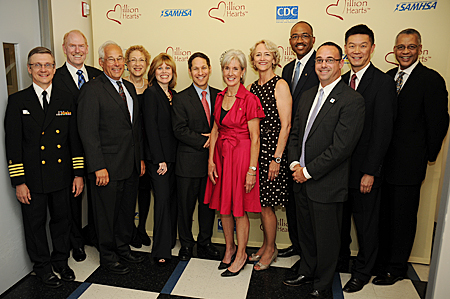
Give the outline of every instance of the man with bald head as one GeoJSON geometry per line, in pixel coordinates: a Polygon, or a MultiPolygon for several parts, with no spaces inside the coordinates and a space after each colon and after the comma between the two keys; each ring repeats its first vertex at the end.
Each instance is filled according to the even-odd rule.
{"type": "MultiPolygon", "coordinates": [[[[78,30],[73,30],[68,32],[64,35],[62,47],[66,57],[66,62],[60,67],[56,71],[53,81],[54,86],[71,94],[76,102],[79,95],[79,90],[83,84],[101,74],[101,71],[96,68],[88,66],[84,64],[86,57],[89,52],[87,40],[83,33],[78,30]]],[[[72,196],[70,203],[71,205],[72,223],[70,237],[70,242],[72,250],[72,257],[78,262],[85,260],[86,256],[84,249],[84,241],[86,241],[90,244],[96,244],[96,239],[95,230],[93,224],[90,189],[87,185],[88,209],[88,224],[86,228],[87,234],[87,241],[82,238],[82,196],[76,198],[72,196]]]]}
{"type": "Polygon", "coordinates": [[[83,86],[78,101],[78,119],[79,131],[86,157],[87,171],[92,191],[94,219],[98,240],[98,247],[100,254],[100,264],[109,271],[115,274],[126,274],[130,269],[118,261],[122,259],[130,263],[138,263],[143,261],[143,257],[132,255],[129,245],[132,236],[134,213],[138,187],[138,178],[146,170],[140,153],[141,130],[137,95],[133,84],[121,78],[124,71],[125,63],[122,50],[115,42],[108,41],[99,47],[99,64],[103,69],[103,73],[83,86]]]}

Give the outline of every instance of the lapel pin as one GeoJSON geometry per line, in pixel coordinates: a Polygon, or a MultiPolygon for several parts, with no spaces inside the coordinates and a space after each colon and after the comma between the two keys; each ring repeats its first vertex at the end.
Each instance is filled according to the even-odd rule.
{"type": "Polygon", "coordinates": [[[305,73],[305,76],[307,76],[307,73],[305,73]]]}
{"type": "Polygon", "coordinates": [[[330,103],[332,103],[332,105],[335,101],[335,99],[333,97],[331,100],[330,98],[330,103]]]}

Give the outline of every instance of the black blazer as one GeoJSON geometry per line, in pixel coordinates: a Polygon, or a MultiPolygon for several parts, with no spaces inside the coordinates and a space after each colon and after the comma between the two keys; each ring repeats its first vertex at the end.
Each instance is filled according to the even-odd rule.
{"type": "MultiPolygon", "coordinates": [[[[304,68],[298,83],[296,87],[295,91],[291,91],[293,103],[292,108],[292,124],[302,95],[302,93],[315,86],[318,86],[319,82],[317,75],[315,71],[315,61],[316,51],[313,50],[313,54],[307,62],[304,68]]],[[[290,86],[294,70],[296,60],[291,61],[291,62],[284,66],[282,73],[282,77],[290,86]]]]}
{"type": "MultiPolygon", "coordinates": [[[[349,187],[359,189],[362,175],[367,174],[374,176],[374,182],[373,187],[379,187],[381,184],[381,176],[383,160],[391,141],[396,103],[397,102],[395,85],[391,77],[387,75],[377,68],[371,63],[363,75],[356,91],[360,93],[364,98],[365,104],[365,118],[363,130],[359,141],[352,155],[349,187]]],[[[345,84],[349,84],[350,76],[350,70],[342,78],[345,84]]]]}
{"type": "Polygon", "coordinates": [[[109,174],[110,180],[123,180],[130,177],[135,168],[140,174],[140,152],[141,130],[138,101],[136,92],[133,84],[123,79],[123,83],[133,99],[133,124],[131,122],[127,106],[109,79],[103,73],[95,79],[90,81],[83,85],[79,98],[78,105],[78,124],[80,136],[83,144],[87,161],[87,170],[91,179],[95,179],[95,171],[106,168],[109,174]]]}
{"type": "MultiPolygon", "coordinates": [[[[66,66],[67,61],[66,63],[56,70],[53,80],[53,86],[72,94],[75,100],[79,97],[80,91],[74,81],[66,66]]],[[[85,65],[86,70],[88,74],[88,82],[94,79],[98,76],[103,72],[96,68],[85,65]]]]}
{"type": "MultiPolygon", "coordinates": [[[[435,71],[426,67],[420,61],[412,72],[398,95],[398,109],[393,131],[393,137],[385,159],[385,172],[386,179],[389,183],[399,185],[411,185],[420,184],[426,176],[427,161],[435,161],[447,132],[449,123],[448,106],[448,95],[444,79],[435,71]]],[[[390,69],[387,74],[394,78],[398,68],[390,69]]]]}
{"type": "Polygon", "coordinates": [[[78,176],[82,176],[84,172],[84,160],[82,156],[82,149],[77,130],[76,117],[76,111],[71,95],[53,86],[48,110],[45,115],[32,84],[30,87],[9,96],[4,122],[5,126],[6,153],[12,186],[15,186],[26,183],[31,192],[38,193],[49,193],[71,186],[73,178],[72,173],[78,176]]]}
{"type": "MultiPolygon", "coordinates": [[[[147,138],[148,153],[146,156],[150,163],[157,164],[164,162],[168,163],[172,163],[176,161],[176,157],[177,141],[174,135],[172,127],[172,108],[165,93],[155,79],[152,85],[147,88],[144,93],[144,100],[142,103],[142,117],[147,138]]],[[[174,99],[176,92],[171,90],[174,99]]]]}
{"type": "Polygon", "coordinates": [[[208,138],[200,134],[204,133],[210,133],[214,122],[214,114],[215,100],[220,90],[213,88],[209,85],[211,105],[210,109],[211,113],[210,126],[208,123],[204,109],[198,94],[192,84],[191,86],[177,94],[173,101],[172,112],[172,121],[174,134],[178,141],[176,175],[184,177],[203,177],[207,175],[209,148],[202,148],[208,138]]]}
{"type": "MultiPolygon", "coordinates": [[[[313,124],[305,144],[305,161],[307,169],[312,178],[303,183],[309,198],[313,201],[323,203],[344,202],[347,198],[350,157],[360,137],[364,123],[364,100],[362,96],[340,80],[326,99],[313,124]]],[[[288,149],[288,156],[289,164],[300,159],[303,137],[309,113],[319,87],[313,87],[302,95],[299,106],[290,135],[290,141],[288,149]]],[[[300,183],[294,183],[294,192],[300,192],[300,183]]]]}

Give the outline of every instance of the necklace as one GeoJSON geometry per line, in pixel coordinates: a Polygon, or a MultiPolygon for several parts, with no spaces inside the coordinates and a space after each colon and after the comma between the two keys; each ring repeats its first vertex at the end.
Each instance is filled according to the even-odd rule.
{"type": "Polygon", "coordinates": [[[237,93],[230,95],[227,93],[226,96],[230,97],[234,97],[237,93]]]}
{"type": "MultiPolygon", "coordinates": [[[[145,83],[145,79],[142,79],[142,86],[138,87],[136,86],[137,89],[140,89],[144,87],[145,83]]],[[[130,80],[135,86],[137,82],[133,82],[133,79],[132,81],[130,76],[130,80]]]]}

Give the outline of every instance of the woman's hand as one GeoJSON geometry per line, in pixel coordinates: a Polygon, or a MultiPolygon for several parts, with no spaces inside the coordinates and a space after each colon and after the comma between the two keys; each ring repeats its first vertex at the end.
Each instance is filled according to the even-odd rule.
{"type": "Polygon", "coordinates": [[[280,166],[280,164],[275,162],[273,159],[269,165],[268,179],[269,181],[273,181],[279,174],[280,166]]]}
{"type": "Polygon", "coordinates": [[[214,186],[216,183],[215,179],[218,178],[218,175],[215,163],[211,162],[209,162],[208,165],[208,175],[210,179],[214,186]]]}
{"type": "Polygon", "coordinates": [[[167,171],[167,166],[166,162],[161,162],[163,163],[159,163],[159,170],[158,168],[157,172],[159,175],[164,175],[167,171]]]}
{"type": "Polygon", "coordinates": [[[251,191],[254,187],[256,183],[256,172],[251,170],[249,170],[246,175],[245,189],[246,193],[250,193],[251,191]]]}

